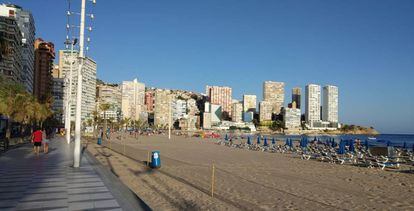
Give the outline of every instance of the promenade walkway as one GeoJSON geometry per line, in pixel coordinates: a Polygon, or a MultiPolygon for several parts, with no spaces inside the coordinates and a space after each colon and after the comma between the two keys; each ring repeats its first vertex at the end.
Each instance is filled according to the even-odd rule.
{"type": "Polygon", "coordinates": [[[28,144],[13,150],[8,151],[0,156],[0,210],[113,210],[148,210],[149,208],[141,201],[125,186],[113,175],[107,170],[97,164],[93,157],[85,153],[82,157],[81,167],[76,169],[71,167],[73,163],[73,142],[69,145],[60,137],[51,140],[50,151],[47,155],[42,153],[37,157],[33,152],[32,145],[28,144]]]}

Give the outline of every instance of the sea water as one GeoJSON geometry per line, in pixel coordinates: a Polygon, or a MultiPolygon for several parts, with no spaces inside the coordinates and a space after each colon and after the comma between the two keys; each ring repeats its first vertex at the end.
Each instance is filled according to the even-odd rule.
{"type": "MultiPolygon", "coordinates": [[[[270,141],[273,137],[279,141],[284,140],[288,138],[292,139],[295,141],[299,140],[305,136],[309,141],[316,139],[322,142],[333,139],[339,143],[340,140],[354,140],[359,139],[363,144],[367,139],[370,146],[387,146],[387,144],[397,147],[402,147],[406,142],[406,147],[413,150],[414,144],[414,134],[383,134],[374,136],[366,135],[310,135],[262,135],[270,141]]],[[[256,136],[250,136],[253,138],[252,141],[256,140],[256,136]]]]}

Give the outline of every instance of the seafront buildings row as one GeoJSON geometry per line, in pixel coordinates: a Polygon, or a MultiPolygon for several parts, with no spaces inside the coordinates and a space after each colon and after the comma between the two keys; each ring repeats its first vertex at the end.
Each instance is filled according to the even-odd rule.
{"type": "MultiPolygon", "coordinates": [[[[58,64],[55,64],[56,52],[55,45],[41,38],[36,38],[36,34],[35,21],[30,11],[26,10],[18,5],[8,4],[0,4],[0,75],[10,80],[23,85],[27,92],[33,94],[40,103],[52,103],[51,107],[54,114],[54,118],[60,122],[63,122],[63,115],[66,109],[65,102],[69,101],[75,102],[76,97],[77,73],[76,69],[78,60],[77,57],[78,51],[62,50],[59,51],[59,59],[58,64]],[[72,89],[68,90],[69,84],[68,75],[71,69],[71,65],[73,66],[72,71],[72,89]],[[72,93],[70,100],[67,93],[72,93]]],[[[87,57],[83,66],[82,103],[82,120],[89,118],[96,107],[96,75],[97,67],[96,62],[92,59],[87,57]]],[[[75,103],[72,103],[69,109],[73,122],[75,117],[75,103]]]]}
{"type": "Polygon", "coordinates": [[[270,126],[276,121],[282,122],[284,129],[295,130],[311,129],[316,130],[333,130],[339,128],[338,108],[339,98],[338,87],[330,85],[322,87],[316,84],[308,84],[305,88],[305,97],[304,114],[301,109],[302,91],[300,87],[293,87],[290,103],[285,104],[285,84],[281,82],[265,81],[263,85],[263,100],[257,103],[257,95],[243,95],[241,101],[232,98],[232,88],[224,86],[206,86],[206,93],[202,94],[180,90],[174,90],[146,87],[144,83],[135,79],[131,81],[124,81],[120,84],[108,84],[102,83],[97,85],[96,103],[98,112],[102,118],[106,118],[116,122],[126,119],[130,121],[136,121],[157,127],[164,128],[170,125],[178,129],[212,129],[249,128],[254,131],[257,126],[262,127],[270,126]],[[111,104],[110,108],[104,111],[100,110],[100,104],[111,104]]]}
{"type": "MultiPolygon", "coordinates": [[[[313,129],[335,129],[339,127],[338,108],[339,98],[338,87],[330,85],[322,87],[316,84],[310,84],[305,87],[304,106],[302,102],[302,87],[296,87],[292,89],[291,100],[287,102],[284,82],[270,81],[263,81],[263,97],[260,102],[256,95],[246,94],[239,100],[234,99],[232,87],[225,86],[215,86],[207,85],[203,94],[180,90],[174,90],[146,87],[144,83],[136,79],[118,84],[111,84],[96,80],[97,64],[92,58],[86,57],[83,66],[82,100],[81,104],[82,108],[81,118],[84,124],[99,117],[115,122],[125,121],[158,127],[172,126],[178,128],[190,130],[199,128],[207,129],[249,128],[254,131],[258,127],[269,127],[276,123],[282,123],[284,128],[290,130],[313,129]]],[[[16,5],[6,4],[0,4],[0,25],[1,41],[0,74],[13,81],[20,83],[41,102],[52,102],[52,107],[55,119],[63,124],[64,116],[68,108],[71,121],[75,121],[75,110],[77,79],[77,72],[74,67],[78,67],[78,50],[71,51],[67,45],[65,50],[56,50],[54,44],[35,36],[35,21],[30,12],[16,5]],[[59,60],[55,62],[56,55],[57,51],[59,60]]]]}

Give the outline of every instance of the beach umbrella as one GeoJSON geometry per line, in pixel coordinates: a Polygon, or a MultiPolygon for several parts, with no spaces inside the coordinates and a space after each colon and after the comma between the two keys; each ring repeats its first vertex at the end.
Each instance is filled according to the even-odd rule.
{"type": "Polygon", "coordinates": [[[275,144],[276,144],[275,138],[273,136],[272,141],[273,146],[275,144]]]}
{"type": "Polygon", "coordinates": [[[289,141],[289,147],[293,148],[293,140],[291,138],[289,141]]]}
{"type": "Polygon", "coordinates": [[[257,136],[257,144],[260,144],[260,136],[257,136]]]}
{"type": "Polygon", "coordinates": [[[349,151],[354,152],[355,150],[354,144],[353,140],[350,140],[349,151]]]}
{"type": "Polygon", "coordinates": [[[268,146],[267,139],[268,138],[264,137],[264,142],[263,146],[268,146]]]}
{"type": "Polygon", "coordinates": [[[368,150],[369,148],[369,144],[367,138],[365,141],[365,149],[368,150]]]}
{"type": "Polygon", "coordinates": [[[306,138],[305,138],[301,140],[300,146],[303,148],[307,147],[307,143],[308,145],[307,141],[308,142],[306,138]]]}
{"type": "Polygon", "coordinates": [[[407,145],[405,141],[403,144],[403,149],[407,149],[407,145]]]}
{"type": "Polygon", "coordinates": [[[248,136],[247,140],[247,144],[250,145],[251,145],[251,143],[250,136],[248,136]]]}
{"type": "Polygon", "coordinates": [[[345,145],[346,145],[345,141],[342,141],[342,139],[339,145],[338,155],[339,154],[345,154],[345,145]]]}

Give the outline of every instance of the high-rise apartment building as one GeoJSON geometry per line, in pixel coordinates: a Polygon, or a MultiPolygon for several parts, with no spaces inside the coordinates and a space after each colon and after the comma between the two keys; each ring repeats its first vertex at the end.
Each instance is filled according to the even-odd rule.
{"type": "Polygon", "coordinates": [[[228,87],[218,86],[206,86],[206,94],[208,97],[211,104],[220,105],[221,105],[224,119],[228,119],[231,115],[232,101],[232,88],[228,87]]]}
{"type": "Polygon", "coordinates": [[[171,104],[172,106],[173,97],[170,90],[156,90],[155,93],[155,97],[154,118],[154,125],[157,126],[167,126],[170,122],[170,120],[172,125],[172,111],[171,104]]]}
{"type": "Polygon", "coordinates": [[[240,102],[236,102],[232,104],[232,121],[235,122],[242,122],[243,114],[243,104],[240,102]]]}
{"type": "Polygon", "coordinates": [[[60,71],[59,65],[55,64],[54,65],[52,71],[52,77],[55,78],[63,78],[63,75],[61,69],[60,71]]]}
{"type": "Polygon", "coordinates": [[[208,112],[204,112],[203,115],[203,126],[202,124],[203,129],[211,129],[212,124],[211,122],[212,114],[208,112]]]}
{"type": "Polygon", "coordinates": [[[321,89],[320,85],[312,84],[310,84],[306,86],[305,93],[305,121],[312,127],[315,122],[320,122],[321,120],[321,89]]]}
{"type": "Polygon", "coordinates": [[[177,120],[181,119],[185,117],[186,117],[187,113],[187,104],[186,100],[178,99],[173,99],[171,104],[172,108],[172,118],[174,122],[177,120]]]}
{"type": "MultiPolygon", "coordinates": [[[[0,4],[0,16],[6,17],[14,19],[20,31],[21,35],[21,44],[19,47],[21,48],[21,60],[18,62],[21,62],[21,69],[19,73],[20,82],[24,85],[26,89],[29,93],[33,93],[34,79],[34,52],[35,32],[35,28],[34,19],[30,11],[25,10],[21,7],[16,5],[8,4],[0,4]]],[[[16,49],[19,53],[20,49],[16,49]]],[[[0,27],[0,31],[3,29],[0,27]]]]}
{"type": "Polygon", "coordinates": [[[0,36],[0,74],[6,78],[12,81],[19,83],[24,83],[21,76],[23,67],[22,64],[22,38],[20,30],[15,19],[11,17],[5,16],[0,15],[0,34],[3,36],[0,36]]]}
{"type": "Polygon", "coordinates": [[[283,119],[284,127],[287,129],[299,129],[301,125],[301,113],[300,109],[296,108],[284,108],[283,111],[283,119]]]}
{"type": "Polygon", "coordinates": [[[121,88],[122,87],[117,84],[100,84],[96,86],[97,90],[97,94],[96,98],[97,102],[96,104],[97,110],[98,111],[101,118],[110,119],[112,119],[112,121],[116,122],[120,121],[122,117],[121,115],[122,95],[121,88]],[[104,104],[109,105],[109,109],[105,111],[102,110],[100,106],[104,104]]]}
{"type": "Polygon", "coordinates": [[[256,112],[257,103],[257,99],[256,95],[243,95],[243,111],[246,112],[250,111],[255,112],[256,112]]]}
{"type": "MultiPolygon", "coordinates": [[[[92,113],[96,108],[96,79],[97,65],[95,61],[88,57],[86,57],[83,62],[82,75],[82,96],[81,107],[82,105],[81,117],[82,121],[87,119],[92,118],[92,113]]],[[[71,92],[71,105],[70,109],[71,121],[75,121],[77,85],[78,61],[77,59],[71,59],[71,50],[59,50],[59,67],[63,77],[65,78],[69,75],[70,69],[70,62],[73,61],[72,68],[72,89],[68,91],[69,84],[69,80],[65,80],[65,99],[69,98],[68,97],[69,91],[71,92]]],[[[78,58],[78,52],[74,50],[73,54],[73,58],[78,58]]]]}
{"type": "Polygon", "coordinates": [[[146,110],[148,113],[152,113],[154,111],[155,97],[155,92],[153,90],[149,90],[145,92],[145,104],[146,110]]]}
{"type": "Polygon", "coordinates": [[[145,119],[139,118],[145,113],[145,85],[144,83],[140,83],[137,79],[132,80],[134,81],[123,81],[122,84],[122,112],[123,118],[129,118],[132,120],[140,120],[145,121],[145,119]]]}
{"type": "Polygon", "coordinates": [[[339,87],[335,86],[328,85],[323,87],[323,93],[322,120],[324,121],[333,123],[337,123],[339,122],[338,117],[338,88],[339,87]]]}
{"type": "Polygon", "coordinates": [[[39,38],[35,40],[35,58],[33,92],[34,96],[41,102],[45,102],[51,95],[53,83],[52,78],[52,71],[54,68],[54,63],[55,55],[54,44],[50,42],[47,42],[39,38]]]}
{"type": "Polygon", "coordinates": [[[187,105],[187,114],[193,116],[195,116],[200,113],[199,108],[197,106],[197,101],[194,99],[191,98],[186,101],[187,105]]]}
{"type": "Polygon", "coordinates": [[[58,65],[54,65],[54,67],[52,73],[52,86],[51,95],[53,99],[52,110],[54,114],[54,118],[60,123],[63,123],[64,114],[63,116],[64,108],[64,78],[60,75],[59,74],[60,70],[58,65]]]}
{"type": "Polygon", "coordinates": [[[274,105],[272,102],[265,101],[263,101],[259,103],[259,120],[260,122],[271,121],[272,119],[273,104],[274,105]]]}
{"type": "Polygon", "coordinates": [[[296,104],[296,108],[301,109],[301,88],[299,87],[294,87],[292,90],[292,103],[295,102],[296,104]]]}
{"type": "Polygon", "coordinates": [[[282,106],[283,108],[284,106],[284,84],[283,82],[265,81],[263,84],[263,100],[272,104],[272,113],[279,114],[280,114],[282,106]]]}

